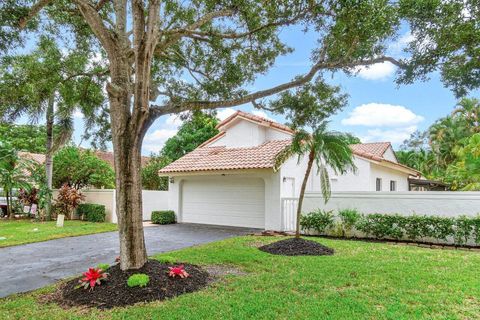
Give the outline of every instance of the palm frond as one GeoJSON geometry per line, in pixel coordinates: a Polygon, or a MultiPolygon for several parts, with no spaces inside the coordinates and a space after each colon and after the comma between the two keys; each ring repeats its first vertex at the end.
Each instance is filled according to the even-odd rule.
{"type": "Polygon", "coordinates": [[[326,204],[330,198],[331,194],[331,189],[330,180],[327,168],[327,167],[323,165],[319,168],[320,182],[322,195],[326,204]]]}

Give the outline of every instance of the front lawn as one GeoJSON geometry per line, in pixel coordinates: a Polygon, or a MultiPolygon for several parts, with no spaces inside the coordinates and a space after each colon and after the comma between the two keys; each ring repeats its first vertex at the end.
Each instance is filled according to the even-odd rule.
{"type": "Polygon", "coordinates": [[[64,228],[58,228],[55,221],[45,222],[33,222],[29,220],[20,220],[16,221],[0,220],[0,247],[4,247],[9,246],[43,241],[60,238],[75,236],[112,231],[117,231],[117,225],[112,223],[95,223],[80,221],[65,221],[64,228]]]}
{"type": "Polygon", "coordinates": [[[480,318],[480,278],[478,274],[480,253],[457,250],[435,250],[409,246],[324,239],[314,239],[336,250],[334,256],[276,256],[260,251],[256,247],[282,238],[250,237],[239,237],[167,254],[181,261],[203,265],[224,264],[240,268],[246,275],[231,275],[204,290],[165,301],[137,305],[130,307],[99,311],[95,309],[64,309],[54,304],[44,304],[39,301],[44,293],[54,291],[53,286],[28,294],[13,296],[0,300],[0,319],[476,319],[480,318]]]}

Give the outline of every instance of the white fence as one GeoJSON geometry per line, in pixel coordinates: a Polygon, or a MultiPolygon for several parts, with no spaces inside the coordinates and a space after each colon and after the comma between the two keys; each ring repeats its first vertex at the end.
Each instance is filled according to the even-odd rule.
{"type": "MultiPolygon", "coordinates": [[[[473,216],[480,213],[480,192],[453,192],[449,191],[441,192],[412,192],[338,192],[332,193],[330,200],[325,204],[321,193],[310,192],[305,195],[302,212],[306,213],[318,209],[332,210],[351,209],[356,209],[363,213],[377,213],[410,215],[414,214],[423,215],[431,215],[453,217],[457,217],[462,215],[473,216]]],[[[299,199],[291,198],[282,198],[282,223],[283,231],[292,231],[295,229],[296,217],[296,207],[299,199]]]]}
{"type": "MultiPolygon", "coordinates": [[[[85,203],[92,203],[104,205],[106,210],[106,221],[110,222],[117,223],[115,189],[89,189],[81,191],[85,196],[85,203]]],[[[151,212],[157,210],[169,210],[168,199],[168,191],[162,191],[142,190],[143,208],[143,220],[146,221],[151,219],[151,212]]],[[[56,196],[56,191],[54,191],[54,199],[56,196]]]]}

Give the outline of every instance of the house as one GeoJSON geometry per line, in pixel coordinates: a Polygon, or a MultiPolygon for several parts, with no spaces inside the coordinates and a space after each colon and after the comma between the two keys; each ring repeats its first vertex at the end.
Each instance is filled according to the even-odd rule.
{"type": "MultiPolygon", "coordinates": [[[[297,157],[293,157],[285,162],[277,172],[273,170],[276,155],[289,144],[294,133],[292,129],[286,126],[242,111],[239,111],[218,124],[219,133],[188,154],[160,170],[160,175],[169,176],[169,207],[177,213],[179,222],[186,222],[271,229],[281,230],[281,198],[298,197],[300,188],[306,167],[306,158],[298,164],[297,157]]],[[[333,191],[408,191],[408,177],[418,176],[418,172],[398,163],[390,143],[352,144],[357,171],[338,176],[331,173],[331,186],[333,191]]],[[[320,191],[320,182],[314,171],[308,182],[307,191],[320,191]]]]}

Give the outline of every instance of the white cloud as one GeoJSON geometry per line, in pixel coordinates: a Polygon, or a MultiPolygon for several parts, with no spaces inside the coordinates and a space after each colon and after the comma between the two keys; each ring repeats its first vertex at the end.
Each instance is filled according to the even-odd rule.
{"type": "Polygon", "coordinates": [[[163,147],[164,143],[171,137],[172,137],[177,133],[177,129],[167,129],[161,128],[163,129],[158,129],[154,131],[151,133],[147,133],[144,139],[144,143],[143,145],[144,149],[150,152],[156,152],[160,151],[163,147]]]}
{"type": "Polygon", "coordinates": [[[405,140],[409,138],[411,134],[417,130],[417,126],[411,126],[387,130],[377,129],[368,130],[366,135],[361,137],[360,138],[362,142],[371,142],[386,141],[390,142],[394,144],[401,143],[405,140]]]}
{"type": "Polygon", "coordinates": [[[275,120],[268,116],[269,115],[265,112],[260,110],[253,110],[251,113],[255,115],[266,119],[271,121],[275,121],[275,120]]]}
{"type": "Polygon", "coordinates": [[[394,42],[390,44],[388,48],[391,54],[396,55],[402,53],[403,49],[406,48],[409,43],[415,40],[415,36],[409,31],[406,32],[406,33],[401,36],[394,42]]]}
{"type": "Polygon", "coordinates": [[[232,108],[224,108],[226,109],[221,109],[221,110],[217,112],[217,118],[218,118],[222,121],[224,120],[236,112],[237,111],[232,108]]]}
{"type": "Polygon", "coordinates": [[[358,106],[354,109],[347,118],[340,121],[344,125],[353,125],[375,127],[402,127],[411,126],[419,123],[425,119],[421,116],[416,114],[409,109],[403,106],[378,103],[369,103],[358,106]]]}
{"type": "Polygon", "coordinates": [[[378,63],[368,66],[364,66],[356,67],[354,70],[355,73],[362,78],[368,80],[384,80],[390,77],[394,74],[396,67],[392,63],[388,62],[381,62],[383,63],[378,63]]]}

